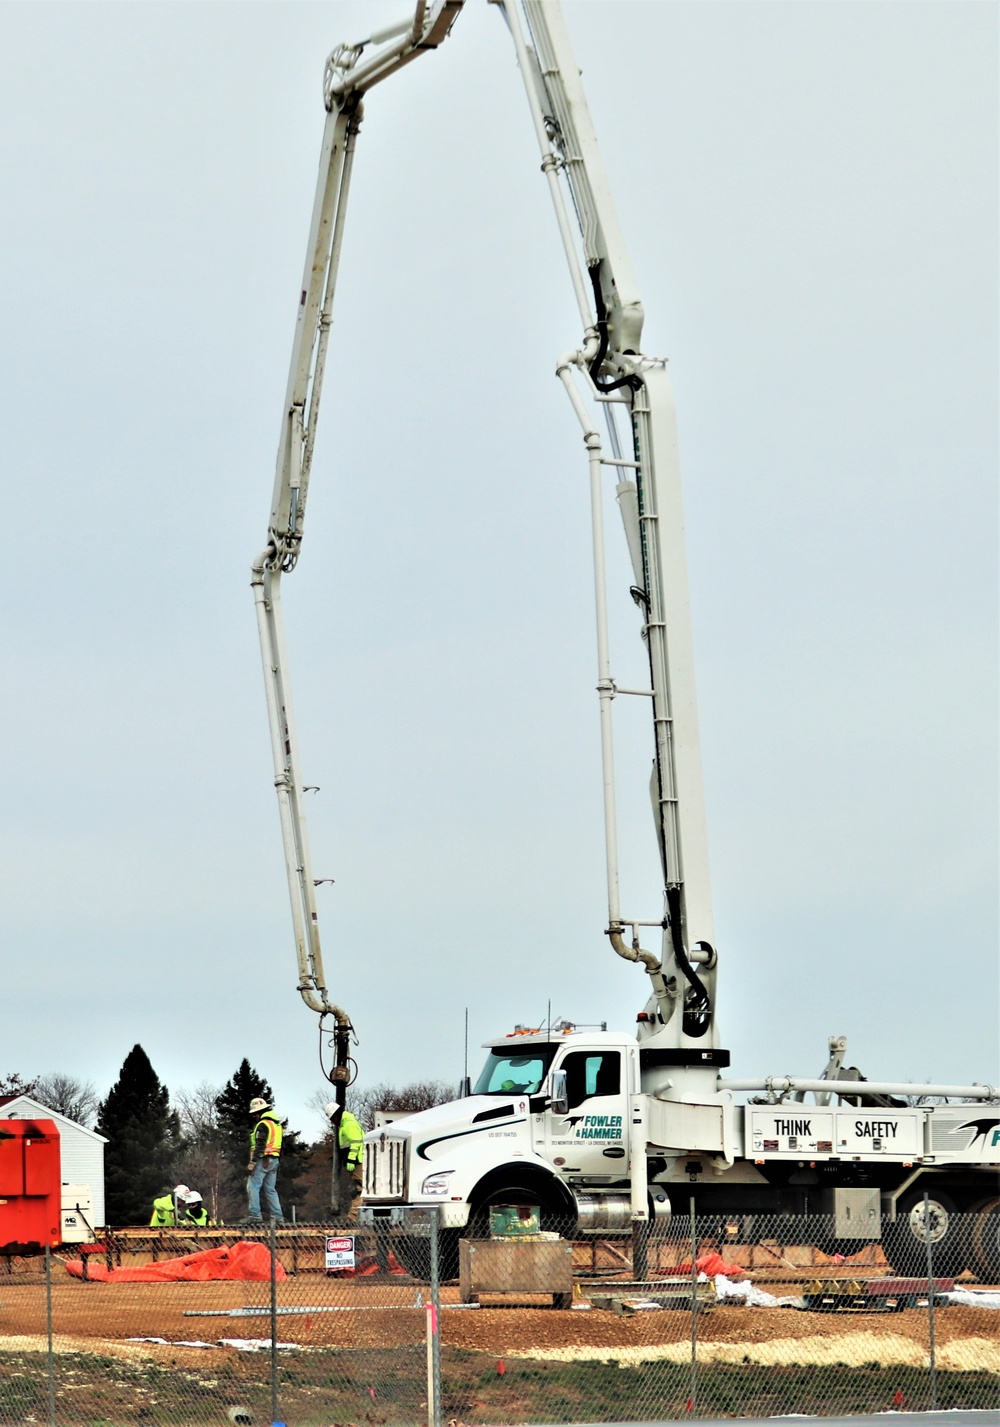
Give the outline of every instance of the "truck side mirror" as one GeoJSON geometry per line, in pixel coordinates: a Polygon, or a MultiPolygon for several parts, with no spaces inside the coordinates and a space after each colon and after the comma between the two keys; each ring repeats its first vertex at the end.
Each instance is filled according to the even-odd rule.
{"type": "Polygon", "coordinates": [[[550,1077],[550,1093],[549,1108],[556,1114],[568,1114],[568,1107],[567,1077],[565,1070],[553,1070],[550,1077]]]}

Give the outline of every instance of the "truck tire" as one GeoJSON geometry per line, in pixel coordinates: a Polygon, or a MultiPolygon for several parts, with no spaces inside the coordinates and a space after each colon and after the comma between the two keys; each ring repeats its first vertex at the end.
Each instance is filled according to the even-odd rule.
{"type": "Polygon", "coordinates": [[[981,1282],[994,1285],[1000,1282],[1000,1198],[992,1197],[973,1205],[970,1233],[970,1265],[981,1282]]]}
{"type": "MultiPolygon", "coordinates": [[[[496,1205],[525,1204],[540,1206],[540,1228],[561,1233],[565,1237],[571,1237],[575,1231],[576,1213],[570,1213],[568,1205],[557,1200],[558,1189],[548,1194],[547,1187],[531,1183],[525,1175],[525,1182],[519,1182],[514,1178],[497,1181],[485,1180],[486,1190],[474,1197],[467,1226],[463,1229],[446,1229],[439,1232],[439,1273],[441,1281],[457,1279],[459,1272],[459,1241],[463,1238],[489,1238],[489,1209],[496,1205]]],[[[403,1266],[412,1277],[427,1282],[430,1276],[430,1242],[428,1238],[415,1236],[392,1240],[392,1247],[403,1266]]]]}
{"type": "MultiPolygon", "coordinates": [[[[410,1276],[422,1282],[430,1282],[430,1240],[426,1237],[407,1236],[391,1240],[390,1246],[402,1265],[410,1276]]],[[[442,1282],[458,1277],[459,1261],[458,1242],[464,1231],[453,1229],[443,1229],[438,1234],[439,1254],[439,1277],[442,1282]]]]}
{"type": "Polygon", "coordinates": [[[827,1232],[813,1234],[812,1241],[817,1249],[828,1257],[837,1256],[845,1260],[850,1260],[871,1246],[872,1240],[858,1239],[838,1238],[827,1232]]]}
{"type": "Polygon", "coordinates": [[[924,1191],[914,1190],[898,1202],[896,1222],[884,1225],[882,1239],[883,1252],[897,1274],[909,1277],[925,1277],[927,1272],[927,1243],[930,1238],[934,1276],[954,1277],[963,1270],[968,1256],[961,1218],[951,1197],[941,1190],[935,1188],[928,1191],[927,1217],[930,1229],[925,1224],[924,1191]]]}
{"type": "Polygon", "coordinates": [[[554,1194],[548,1194],[536,1184],[511,1182],[492,1186],[482,1197],[475,1200],[463,1238],[489,1238],[489,1208],[504,1205],[526,1205],[539,1206],[540,1230],[560,1233],[564,1238],[573,1238],[576,1228],[576,1213],[569,1210],[567,1205],[559,1203],[554,1194]]]}
{"type": "MultiPolygon", "coordinates": [[[[827,1256],[838,1255],[848,1260],[870,1246],[870,1239],[839,1237],[834,1234],[832,1221],[828,1216],[804,1215],[798,1218],[791,1218],[785,1227],[785,1241],[810,1244],[827,1256]]],[[[761,1221],[768,1231],[773,1230],[773,1221],[761,1221]]]]}

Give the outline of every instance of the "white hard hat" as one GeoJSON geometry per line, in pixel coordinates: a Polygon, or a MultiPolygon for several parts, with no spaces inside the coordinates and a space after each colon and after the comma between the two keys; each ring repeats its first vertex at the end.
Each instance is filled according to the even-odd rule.
{"type": "Polygon", "coordinates": [[[202,1196],[198,1191],[190,1190],[183,1196],[186,1204],[192,1204],[202,1202],[202,1196]]]}
{"type": "Polygon", "coordinates": [[[259,1097],[255,1097],[250,1101],[249,1108],[250,1112],[255,1113],[270,1108],[268,1100],[259,1097]]]}
{"type": "Polygon", "coordinates": [[[178,1198],[183,1198],[187,1196],[190,1191],[188,1186],[184,1184],[178,1184],[173,1191],[174,1196],[178,1198]]]}
{"type": "Polygon", "coordinates": [[[324,1111],[328,1118],[332,1118],[340,1111],[341,1107],[335,1100],[324,1104],[324,1111]]]}

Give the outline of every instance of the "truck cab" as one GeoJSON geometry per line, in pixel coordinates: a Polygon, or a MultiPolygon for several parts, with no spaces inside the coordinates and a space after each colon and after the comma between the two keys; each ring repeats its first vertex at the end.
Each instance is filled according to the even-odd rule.
{"type": "Polygon", "coordinates": [[[367,1134],[361,1220],[373,1226],[403,1227],[407,1209],[439,1204],[444,1229],[461,1229],[483,1217],[491,1204],[528,1202],[540,1205],[543,1219],[563,1227],[576,1222],[586,1193],[620,1184],[627,1194],[630,1098],[639,1091],[638,1043],[625,1033],[565,1030],[518,1030],[486,1044],[487,1058],[469,1096],[412,1115],[367,1134]]]}
{"type": "Polygon", "coordinates": [[[513,1092],[528,1096],[533,1150],[556,1174],[568,1184],[603,1183],[622,1178],[626,1169],[620,1162],[626,1158],[629,1097],[638,1090],[638,1047],[635,1040],[615,1033],[566,1031],[555,1037],[541,1033],[516,1033],[488,1046],[489,1053],[474,1092],[500,1099],[513,1092]]]}

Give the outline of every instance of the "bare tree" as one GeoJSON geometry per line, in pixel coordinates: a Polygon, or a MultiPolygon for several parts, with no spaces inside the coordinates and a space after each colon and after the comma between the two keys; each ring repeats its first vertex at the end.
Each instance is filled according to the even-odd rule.
{"type": "Polygon", "coordinates": [[[100,1104],[100,1095],[92,1083],[61,1072],[52,1072],[37,1078],[30,1093],[37,1100],[48,1108],[87,1128],[93,1128],[100,1104]]]}
{"type": "Polygon", "coordinates": [[[18,1072],[13,1072],[0,1077],[0,1095],[7,1096],[15,1096],[25,1094],[30,1094],[34,1092],[36,1082],[32,1080],[25,1081],[18,1072]]]}
{"type": "Polygon", "coordinates": [[[413,1113],[455,1099],[457,1091],[453,1084],[434,1080],[423,1080],[399,1086],[384,1082],[365,1088],[352,1088],[348,1093],[348,1107],[356,1116],[366,1130],[374,1128],[376,1111],[391,1111],[413,1113]]]}
{"type": "Polygon", "coordinates": [[[216,1102],[223,1087],[203,1081],[191,1089],[181,1089],[174,1093],[174,1105],[180,1119],[184,1147],[176,1164],[178,1178],[202,1194],[211,1218],[218,1220],[233,1217],[241,1208],[240,1200],[230,1183],[232,1177],[226,1152],[226,1143],[216,1102]]]}
{"type": "Polygon", "coordinates": [[[182,1134],[186,1140],[197,1139],[214,1133],[219,1127],[219,1114],[215,1103],[221,1088],[206,1081],[202,1081],[192,1089],[181,1089],[174,1092],[173,1101],[180,1120],[182,1134]]]}
{"type": "Polygon", "coordinates": [[[332,1085],[327,1085],[325,1088],[315,1091],[306,1102],[308,1108],[316,1113],[324,1127],[324,1132],[320,1139],[325,1139],[329,1131],[329,1122],[324,1107],[334,1099],[334,1091],[332,1085]]]}

